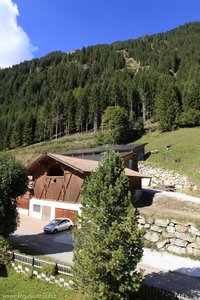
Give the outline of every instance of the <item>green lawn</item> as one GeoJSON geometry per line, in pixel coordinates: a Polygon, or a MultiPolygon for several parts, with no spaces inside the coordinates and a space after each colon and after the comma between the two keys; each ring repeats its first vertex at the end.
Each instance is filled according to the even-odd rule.
{"type": "Polygon", "coordinates": [[[137,140],[136,143],[149,143],[145,146],[146,151],[155,150],[159,151],[156,155],[151,155],[145,163],[149,164],[170,170],[180,173],[189,177],[194,181],[200,186],[200,127],[196,128],[185,128],[170,132],[162,133],[155,132],[144,135],[141,139],[137,140]],[[171,147],[167,151],[166,146],[171,144],[171,147]]]}
{"type": "Polygon", "coordinates": [[[17,273],[10,267],[6,275],[6,271],[0,271],[0,300],[7,299],[59,299],[66,300],[64,299],[71,300],[84,300],[84,297],[66,288],[57,286],[56,284],[52,284],[36,279],[29,279],[26,274],[21,274],[17,273]]]}

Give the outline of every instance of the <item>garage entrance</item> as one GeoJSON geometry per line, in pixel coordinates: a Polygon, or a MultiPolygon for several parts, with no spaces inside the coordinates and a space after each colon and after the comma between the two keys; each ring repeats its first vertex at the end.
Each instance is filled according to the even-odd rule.
{"type": "Polygon", "coordinates": [[[50,221],[51,211],[51,207],[47,206],[42,206],[42,220],[49,221],[50,221]]]}
{"type": "Polygon", "coordinates": [[[76,224],[77,218],[77,211],[73,210],[62,209],[60,208],[56,208],[55,215],[56,218],[69,218],[74,222],[72,223],[76,224]]]}

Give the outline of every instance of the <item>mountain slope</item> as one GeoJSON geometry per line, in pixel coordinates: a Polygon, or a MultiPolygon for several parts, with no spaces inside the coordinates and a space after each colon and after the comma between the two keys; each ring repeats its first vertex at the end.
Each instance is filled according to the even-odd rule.
{"type": "Polygon", "coordinates": [[[100,126],[103,113],[107,106],[117,105],[124,106],[130,114],[130,126],[134,128],[141,128],[142,123],[158,121],[161,129],[165,131],[171,130],[180,126],[191,126],[200,125],[200,79],[199,75],[200,67],[200,22],[194,22],[180,27],[168,32],[139,38],[139,39],[113,43],[112,45],[102,45],[92,46],[67,53],[56,51],[40,59],[34,59],[6,69],[0,70],[0,149],[8,149],[31,144],[37,142],[50,140],[70,133],[86,131],[100,126]]]}

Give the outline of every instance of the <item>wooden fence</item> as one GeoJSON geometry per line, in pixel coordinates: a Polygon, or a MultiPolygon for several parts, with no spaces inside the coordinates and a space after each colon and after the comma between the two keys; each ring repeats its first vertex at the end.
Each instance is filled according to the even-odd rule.
{"type": "Polygon", "coordinates": [[[20,262],[27,265],[37,268],[42,268],[43,265],[53,265],[56,267],[58,274],[64,274],[70,276],[72,276],[71,267],[69,266],[43,260],[42,260],[38,258],[22,254],[9,251],[9,253],[13,261],[20,262]]]}
{"type": "MultiPolygon", "coordinates": [[[[149,300],[153,300],[157,299],[162,300],[187,300],[191,299],[186,296],[177,294],[178,293],[168,291],[164,289],[160,289],[156,287],[150,286],[143,284],[138,292],[133,294],[133,299],[144,300],[148,299],[149,300]]],[[[71,267],[69,266],[43,260],[30,256],[22,254],[9,251],[8,253],[9,253],[13,261],[20,262],[24,264],[38,268],[42,268],[43,265],[52,265],[56,266],[58,274],[64,274],[69,276],[73,276],[71,271],[71,267]]]]}

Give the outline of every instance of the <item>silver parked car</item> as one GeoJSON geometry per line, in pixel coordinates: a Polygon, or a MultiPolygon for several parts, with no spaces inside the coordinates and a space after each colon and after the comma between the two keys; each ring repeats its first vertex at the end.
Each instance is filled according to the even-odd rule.
{"type": "Polygon", "coordinates": [[[57,218],[53,220],[48,224],[44,226],[44,232],[47,233],[56,233],[60,231],[67,230],[68,230],[72,229],[73,223],[71,219],[67,218],[57,218]]]}

